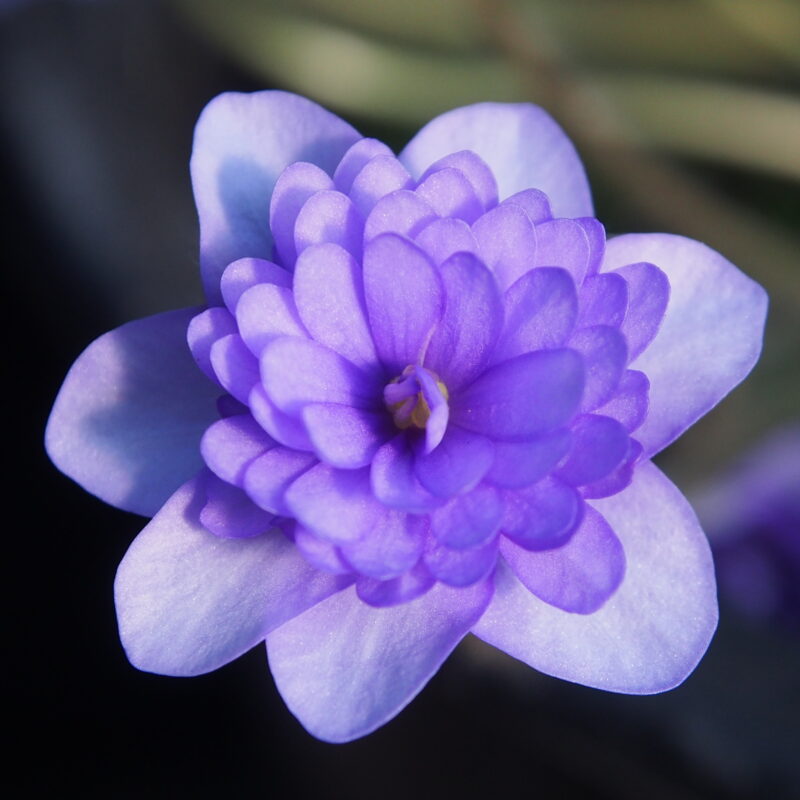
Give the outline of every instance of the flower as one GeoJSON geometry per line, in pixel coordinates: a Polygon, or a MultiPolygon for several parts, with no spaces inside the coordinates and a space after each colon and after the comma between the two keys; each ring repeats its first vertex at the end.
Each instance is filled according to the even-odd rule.
{"type": "Polygon", "coordinates": [[[468,631],[547,674],[607,690],[645,694],[669,689],[683,680],[704,653],[716,624],[715,582],[708,544],[687,501],[649,460],[743,379],[758,357],[766,308],[765,292],[720,255],[695,241],[659,233],[609,239],[594,215],[584,170],[569,140],[545,111],[530,105],[481,104],[448,112],[429,123],[398,156],[307,99],[280,92],[222,95],[211,102],[197,123],[191,169],[200,222],[201,269],[209,307],[168,312],[122,326],[92,343],[69,372],[53,409],[46,436],[49,454],[60,469],[108,503],[154,517],[133,543],[118,570],[115,591],[121,639],[134,666],[168,675],[194,675],[216,669],[265,639],[272,673],[286,704],[312,734],[328,741],[348,741],[376,729],[409,702],[468,631]]]}

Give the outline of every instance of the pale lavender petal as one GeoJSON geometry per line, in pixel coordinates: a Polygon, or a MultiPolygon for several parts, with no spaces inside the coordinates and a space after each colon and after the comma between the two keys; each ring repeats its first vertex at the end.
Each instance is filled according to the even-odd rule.
{"type": "Polygon", "coordinates": [[[218,382],[217,377],[211,364],[211,349],[215,342],[224,337],[237,332],[236,319],[223,307],[214,307],[205,310],[192,318],[186,330],[186,338],[193,357],[197,365],[211,380],[218,382]]]}
{"type": "Polygon", "coordinates": [[[241,486],[245,470],[252,460],[274,446],[275,442],[258,424],[249,413],[227,417],[217,421],[207,429],[200,443],[201,454],[208,467],[219,477],[225,481],[241,486]]]}
{"type": "Polygon", "coordinates": [[[248,404],[252,414],[262,428],[273,438],[285,446],[299,450],[312,451],[313,447],[302,420],[288,415],[279,409],[269,397],[260,382],[252,389],[248,399],[248,404]]]}
{"type": "Polygon", "coordinates": [[[390,374],[399,375],[407,365],[420,363],[434,327],[441,317],[443,306],[443,292],[438,272],[423,251],[408,240],[393,234],[382,234],[366,244],[364,260],[364,286],[369,321],[378,354],[390,374]]]}
{"type": "Polygon", "coordinates": [[[258,361],[244,343],[238,334],[231,334],[215,342],[211,349],[210,356],[212,367],[219,382],[230,394],[243,403],[247,403],[251,390],[259,381],[258,361]]]}
{"type": "Polygon", "coordinates": [[[420,182],[415,191],[417,195],[423,199],[442,217],[452,217],[462,219],[471,225],[484,211],[484,207],[477,195],[473,186],[464,173],[457,169],[451,168],[443,168],[431,173],[420,182]]]}
{"type": "Polygon", "coordinates": [[[391,193],[383,197],[375,204],[366,220],[364,228],[364,240],[368,241],[383,233],[390,232],[413,238],[429,224],[438,219],[438,215],[428,202],[411,190],[402,189],[391,193]]]}
{"type": "Polygon", "coordinates": [[[225,538],[250,538],[264,534],[274,526],[274,515],[256,506],[243,490],[220,479],[208,472],[203,482],[206,498],[199,515],[200,524],[217,536],[225,538]]]}
{"type": "Polygon", "coordinates": [[[592,411],[609,400],[617,389],[628,359],[628,351],[625,337],[615,328],[603,325],[598,325],[577,330],[570,338],[568,346],[583,355],[586,371],[584,392],[580,409],[585,412],[592,411]]]}
{"type": "Polygon", "coordinates": [[[270,199],[277,177],[287,165],[302,160],[313,162],[330,173],[349,146],[359,138],[351,126],[307,99],[280,91],[267,91],[250,94],[228,93],[220,95],[207,105],[196,126],[191,166],[193,189],[200,222],[200,251],[204,285],[210,304],[220,304],[219,279],[226,266],[241,257],[271,258],[272,242],[268,226],[270,199]]]}
{"type": "Polygon", "coordinates": [[[629,438],[625,429],[617,420],[597,414],[589,414],[577,418],[571,426],[572,442],[572,450],[555,473],[560,479],[573,486],[579,486],[595,482],[609,474],[623,462],[628,452],[629,438]]]}
{"type": "Polygon", "coordinates": [[[434,585],[436,581],[421,561],[412,569],[395,578],[383,581],[361,576],[356,580],[356,590],[359,598],[369,605],[376,607],[388,607],[406,603],[428,592],[434,585]]]}
{"type": "Polygon", "coordinates": [[[605,228],[598,220],[593,217],[584,217],[573,220],[581,226],[587,238],[589,246],[589,254],[587,271],[587,275],[592,276],[597,273],[601,266],[604,258],[606,238],[605,228]]]}
{"type": "Polygon", "coordinates": [[[511,569],[524,586],[541,600],[564,611],[581,614],[590,614],[598,610],[613,594],[622,582],[625,571],[625,556],[621,543],[602,515],[589,506],[580,524],[567,543],[558,548],[539,552],[534,552],[521,548],[508,539],[501,540],[500,551],[511,569]]]}
{"type": "Polygon", "coordinates": [[[382,387],[378,381],[332,350],[312,340],[288,337],[274,339],[265,349],[261,358],[261,374],[268,396],[283,411],[291,415],[299,415],[303,406],[309,403],[337,403],[365,409],[377,409],[382,407],[382,387]]]}
{"type": "Polygon", "coordinates": [[[669,304],[661,327],[652,343],[630,366],[647,374],[650,381],[649,410],[646,421],[636,432],[647,456],[658,452],[712,407],[747,375],[760,354],[767,302],[764,290],[717,253],[698,242],[667,234],[642,234],[618,237],[608,242],[603,271],[612,270],[630,263],[645,261],[655,264],[666,273],[671,287],[669,304]]]}
{"type": "Polygon", "coordinates": [[[571,434],[568,428],[561,428],[525,442],[495,442],[494,459],[491,467],[485,475],[485,480],[497,486],[509,489],[518,489],[536,482],[548,475],[567,453],[571,445],[571,434]]]}
{"type": "Polygon", "coordinates": [[[283,266],[288,269],[292,268],[297,255],[295,240],[295,223],[302,208],[313,195],[319,192],[333,189],[333,182],[327,173],[314,164],[300,161],[289,165],[280,175],[274,187],[269,208],[269,223],[274,239],[276,252],[283,266]]]}
{"type": "Polygon", "coordinates": [[[367,321],[361,268],[350,253],[335,244],[325,244],[311,247],[301,254],[295,267],[294,295],[300,317],[313,338],[358,365],[373,370],[377,364],[377,357],[367,321]]]}
{"type": "Polygon", "coordinates": [[[450,111],[432,120],[412,140],[399,156],[414,176],[419,176],[433,163],[442,157],[461,150],[471,150],[486,162],[497,180],[499,197],[503,199],[524,189],[535,188],[542,190],[549,198],[556,216],[571,217],[591,216],[593,212],[589,187],[583,167],[572,144],[554,120],[540,108],[527,104],[480,103],[450,111]]]}
{"type": "Polygon", "coordinates": [[[639,464],[630,487],[608,499],[592,501],[622,542],[626,560],[626,573],[621,586],[599,611],[587,616],[564,612],[536,598],[507,570],[498,569],[494,601],[473,630],[481,638],[546,674],[605,690],[635,694],[650,694],[670,689],[683,681],[704,654],[717,623],[717,602],[712,559],[706,539],[691,508],[677,489],[650,463],[639,464]]]}
{"type": "Polygon", "coordinates": [[[494,276],[476,257],[468,253],[457,253],[440,266],[440,274],[445,296],[443,315],[435,330],[425,355],[425,366],[437,374],[452,393],[478,376],[486,364],[503,325],[503,304],[494,276]]]}
{"type": "Polygon", "coordinates": [[[335,186],[342,192],[346,193],[350,191],[353,181],[358,174],[369,161],[378,156],[394,156],[390,148],[381,141],[371,138],[363,138],[351,146],[343,156],[333,174],[335,186]]]}
{"type": "Polygon", "coordinates": [[[237,304],[236,317],[241,337],[249,349],[256,357],[260,356],[267,344],[278,336],[308,337],[308,333],[298,314],[292,289],[272,284],[259,284],[245,291],[237,304]]]}
{"type": "Polygon", "coordinates": [[[386,510],[376,519],[369,532],[362,540],[340,545],[344,557],[359,573],[380,580],[386,580],[400,576],[416,564],[422,552],[427,521],[423,518],[397,511],[386,510]]]}
{"type": "Polygon", "coordinates": [[[630,361],[643,352],[656,335],[668,304],[670,289],[670,285],[666,275],[657,267],[649,263],[629,264],[616,270],[613,274],[622,276],[627,283],[628,302],[627,311],[621,329],[628,342],[630,361]]]}
{"type": "Polygon", "coordinates": [[[495,439],[517,441],[532,438],[560,427],[570,419],[577,409],[583,391],[584,373],[582,359],[574,350],[563,349],[528,353],[501,363],[489,369],[451,401],[450,417],[453,423],[495,439]]]}
{"type": "Polygon", "coordinates": [[[316,453],[322,461],[336,467],[351,469],[368,465],[381,445],[393,436],[395,432],[388,416],[384,411],[374,412],[342,405],[325,403],[321,404],[314,403],[303,407],[302,418],[316,453]]]}
{"type": "Polygon", "coordinates": [[[284,495],[284,501],[296,519],[316,534],[338,544],[356,541],[372,531],[375,524],[380,520],[383,510],[370,491],[369,474],[368,469],[354,470],[340,470],[321,463],[305,472],[293,482],[284,495]]]}
{"type": "Polygon", "coordinates": [[[504,305],[504,326],[491,358],[492,362],[496,363],[534,350],[555,348],[563,345],[572,331],[577,315],[578,303],[575,285],[569,273],[561,268],[538,268],[530,271],[518,280],[505,292],[504,305]]]}
{"type": "Polygon", "coordinates": [[[431,530],[438,541],[449,548],[454,549],[473,548],[493,539],[499,528],[502,520],[504,507],[500,492],[492,487],[482,484],[471,491],[454,498],[444,506],[433,511],[431,515],[431,530]]]}
{"type": "Polygon", "coordinates": [[[478,251],[482,260],[494,273],[501,290],[505,290],[536,265],[537,240],[533,225],[522,209],[511,204],[497,207],[491,210],[478,219],[472,227],[472,232],[478,244],[478,251]]]}
{"type": "Polygon", "coordinates": [[[449,418],[449,406],[448,401],[438,383],[426,369],[417,369],[416,374],[423,398],[427,404],[430,414],[425,426],[424,451],[430,453],[439,446],[447,429],[449,418]]]}
{"type": "Polygon", "coordinates": [[[569,271],[578,287],[582,283],[588,269],[590,260],[590,247],[588,237],[582,226],[572,219],[555,219],[538,224],[535,229],[537,245],[535,266],[560,267],[569,271]]]}
{"type": "Polygon", "coordinates": [[[503,205],[511,204],[516,205],[522,208],[530,220],[535,225],[553,218],[549,201],[546,194],[538,189],[529,188],[516,193],[503,201],[503,205]]]}
{"type": "Polygon", "coordinates": [[[344,561],[339,548],[331,542],[321,539],[298,524],[294,532],[294,543],[308,562],[318,569],[337,575],[352,574],[352,567],[344,561]]]}
{"type": "Polygon", "coordinates": [[[344,587],[350,580],[323,574],[306,563],[293,544],[277,529],[253,539],[223,539],[207,531],[197,519],[204,498],[194,479],[179,489],[133,542],[118,569],[115,582],[115,598],[121,639],[130,662],[141,670],[183,677],[210,672],[238,657],[260,641],[271,630],[344,587]]]}
{"type": "Polygon", "coordinates": [[[604,273],[597,275],[592,275],[585,280],[578,295],[579,305],[578,319],[575,326],[579,328],[597,325],[606,325],[618,327],[624,319],[628,304],[628,294],[627,283],[623,277],[615,273],[604,273]]]}
{"type": "Polygon", "coordinates": [[[416,237],[415,241],[427,254],[435,265],[440,265],[456,253],[462,252],[471,253],[477,255],[478,249],[477,242],[469,226],[461,219],[437,219],[425,227],[416,237]]]}
{"type": "Polygon", "coordinates": [[[90,492],[116,507],[146,515],[153,515],[173,492],[203,466],[198,444],[204,431],[217,417],[216,400],[221,390],[198,369],[186,345],[186,329],[198,309],[188,309],[161,314],[126,324],[98,338],[77,359],[63,382],[49,419],[45,439],[48,454],[58,468],[90,492]]]}
{"type": "Polygon", "coordinates": [[[612,399],[596,411],[601,414],[618,420],[626,429],[629,433],[636,430],[642,423],[646,417],[648,408],[649,381],[644,373],[634,370],[626,370],[621,379],[612,399]]]}
{"type": "Polygon", "coordinates": [[[234,314],[240,297],[249,289],[258,284],[266,283],[291,289],[292,281],[292,274],[282,267],[270,261],[256,258],[242,258],[234,262],[224,269],[220,283],[220,288],[225,304],[230,311],[234,314]]]}
{"type": "Polygon", "coordinates": [[[492,464],[494,451],[493,443],[487,438],[452,425],[447,430],[440,444],[431,452],[417,451],[414,463],[414,471],[421,484],[429,491],[440,497],[447,498],[475,487],[492,464]]]}
{"type": "Polygon", "coordinates": [[[392,155],[375,156],[368,162],[356,176],[348,193],[355,205],[362,215],[366,219],[379,199],[392,192],[413,187],[413,182],[410,175],[400,162],[392,155]]]}
{"type": "Polygon", "coordinates": [[[344,742],[365,735],[388,721],[413,699],[484,611],[491,597],[491,581],[487,581],[462,590],[439,584],[413,601],[389,608],[374,608],[359,600],[354,588],[342,592],[270,634],[267,641],[270,668],[278,689],[290,710],[313,735],[325,741],[344,742]]]}
{"type": "Polygon", "coordinates": [[[424,555],[424,563],[433,576],[438,580],[448,585],[458,587],[466,587],[484,579],[494,569],[498,554],[497,541],[491,541],[482,546],[469,549],[451,549],[431,539],[424,555]]]}
{"type": "Polygon", "coordinates": [[[502,523],[502,532],[520,546],[528,550],[544,550],[561,547],[574,532],[584,513],[584,504],[575,489],[553,478],[548,477],[537,483],[517,491],[505,492],[505,511],[502,523]]]}
{"type": "Polygon", "coordinates": [[[284,500],[285,492],[295,480],[319,461],[314,454],[280,446],[276,446],[254,460],[249,465],[244,473],[243,487],[251,499],[262,508],[275,514],[288,515],[290,511],[284,500]]]}
{"type": "Polygon", "coordinates": [[[316,244],[333,243],[342,247],[359,260],[361,256],[364,222],[362,217],[348,197],[338,191],[320,191],[309,198],[297,216],[294,228],[294,242],[298,256],[307,248],[316,244]]]}
{"type": "Polygon", "coordinates": [[[421,485],[414,472],[414,454],[409,443],[407,434],[402,433],[379,448],[373,460],[370,475],[373,494],[384,505],[400,510],[415,513],[424,513],[442,505],[444,501],[434,496],[421,485]]]}

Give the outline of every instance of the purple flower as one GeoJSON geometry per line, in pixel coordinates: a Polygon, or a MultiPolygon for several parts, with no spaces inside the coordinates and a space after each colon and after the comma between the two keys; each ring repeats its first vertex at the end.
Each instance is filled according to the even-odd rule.
{"type": "Polygon", "coordinates": [[[468,631],[550,675],[613,691],[646,694],[674,687],[692,670],[708,645],[717,617],[713,568],[706,539],[685,499],[649,460],[739,383],[758,358],[766,309],[765,292],[721,256],[698,242],[661,233],[606,238],[593,210],[584,170],[569,140],[545,112],[530,105],[480,104],[446,113],[423,128],[399,156],[304,98],[279,92],[222,95],[208,105],[197,126],[191,170],[201,229],[201,267],[209,307],[161,314],[117,328],[90,345],[69,372],[48,424],[47,451],[62,470],[108,503],[154,517],[130,548],[117,573],[116,600],[121,637],[131,662],[144,671],[190,676],[218,668],[266,638],[271,672],[290,709],[313,735],[329,741],[350,741],[382,725],[410,701],[468,631]]]}

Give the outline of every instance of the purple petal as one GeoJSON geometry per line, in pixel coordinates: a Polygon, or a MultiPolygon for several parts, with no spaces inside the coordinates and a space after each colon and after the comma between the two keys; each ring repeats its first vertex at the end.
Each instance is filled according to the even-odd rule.
{"type": "Polygon", "coordinates": [[[226,309],[219,307],[214,307],[205,310],[193,317],[189,323],[186,333],[186,338],[193,357],[198,367],[213,381],[217,383],[217,377],[211,364],[211,348],[217,341],[225,336],[236,333],[238,330],[235,319],[226,309]]]}
{"type": "Polygon", "coordinates": [[[45,439],[48,454],[58,468],[90,492],[116,507],[146,515],[154,514],[174,490],[203,467],[198,445],[203,432],[217,417],[216,400],[221,390],[198,370],[186,344],[186,328],[198,309],[189,309],[165,313],[123,325],[97,339],[80,355],[64,380],[49,419],[45,439]]]}
{"type": "Polygon", "coordinates": [[[336,403],[366,409],[382,409],[382,399],[380,383],[334,351],[314,341],[290,337],[274,339],[264,351],[261,358],[261,374],[269,397],[282,411],[295,416],[309,403],[336,403]]]}
{"type": "Polygon", "coordinates": [[[516,205],[522,208],[530,220],[535,225],[550,220],[553,216],[547,196],[545,193],[537,189],[525,189],[503,200],[503,205],[516,205]]]}
{"type": "Polygon", "coordinates": [[[569,340],[569,347],[576,350],[583,356],[586,370],[586,377],[583,397],[581,403],[581,410],[585,412],[593,410],[606,402],[613,396],[623,374],[628,358],[628,352],[625,339],[617,329],[609,326],[599,325],[577,330],[569,340]]]}
{"type": "Polygon", "coordinates": [[[446,261],[439,269],[445,296],[443,315],[433,334],[425,356],[425,366],[440,376],[451,393],[470,382],[482,372],[503,325],[503,305],[494,276],[476,257],[468,253],[458,253],[446,261]]]}
{"type": "Polygon", "coordinates": [[[426,423],[425,429],[424,448],[425,453],[430,453],[439,446],[447,429],[449,418],[449,405],[446,397],[437,382],[425,368],[420,368],[415,371],[422,395],[430,411],[430,415],[426,423]]]}
{"type": "Polygon", "coordinates": [[[611,473],[595,482],[581,486],[580,493],[586,499],[596,499],[609,497],[623,490],[631,483],[636,465],[641,457],[643,449],[640,443],[634,439],[629,439],[627,453],[623,461],[611,473]]]}
{"type": "Polygon", "coordinates": [[[449,498],[463,491],[468,491],[476,486],[492,464],[494,449],[492,442],[486,437],[464,430],[456,426],[450,426],[438,447],[431,452],[417,452],[414,464],[414,471],[421,484],[428,490],[439,497],[449,498]]]}
{"type": "Polygon", "coordinates": [[[690,507],[677,489],[650,463],[638,465],[632,484],[622,493],[603,500],[592,501],[622,542],[626,560],[625,578],[619,588],[600,610],[588,616],[565,612],[536,598],[507,570],[497,570],[495,599],[473,631],[490,643],[548,675],[606,690],[636,694],[651,694],[675,687],[691,672],[706,649],[717,622],[717,605],[713,566],[707,542],[690,507]]]}
{"type": "Polygon", "coordinates": [[[603,517],[592,508],[587,508],[581,524],[566,544],[558,548],[540,552],[525,550],[507,539],[501,540],[500,550],[511,569],[524,586],[544,602],[563,610],[580,614],[590,614],[598,610],[613,594],[622,582],[625,571],[625,556],[621,543],[603,517]]]}
{"type": "Polygon", "coordinates": [[[290,272],[270,261],[256,258],[242,258],[234,262],[224,269],[220,283],[220,289],[226,306],[234,314],[239,300],[248,289],[259,284],[266,283],[291,289],[292,281],[292,276],[290,272]]]}
{"type": "Polygon", "coordinates": [[[427,521],[422,518],[397,511],[386,511],[377,518],[369,531],[369,535],[358,541],[342,544],[341,549],[345,558],[359,573],[380,580],[386,580],[398,577],[413,567],[419,559],[422,552],[427,521]]]}
{"type": "Polygon", "coordinates": [[[275,514],[289,515],[290,511],[284,500],[285,492],[295,480],[318,462],[314,454],[295,450],[277,445],[251,462],[245,471],[243,485],[249,497],[262,508],[275,514]]]}
{"type": "Polygon", "coordinates": [[[467,150],[463,150],[448,155],[431,165],[421,178],[421,183],[434,172],[447,168],[453,168],[458,170],[467,178],[483,209],[487,210],[497,204],[498,196],[497,184],[489,166],[476,154],[467,150]]]}
{"type": "Polygon", "coordinates": [[[401,153],[400,158],[414,176],[420,175],[438,159],[461,150],[471,150],[486,162],[497,180],[499,197],[505,198],[524,189],[537,188],[546,193],[556,215],[567,217],[591,216],[593,212],[590,193],[584,170],[572,144],[561,129],[544,110],[529,104],[480,103],[450,111],[434,119],[421,130],[401,153]]]}
{"type": "Polygon", "coordinates": [[[567,270],[572,276],[576,285],[581,285],[589,267],[590,257],[590,249],[589,240],[582,226],[572,219],[553,219],[536,226],[535,232],[537,241],[536,260],[534,266],[559,267],[567,270]]]}
{"type": "Polygon", "coordinates": [[[442,505],[443,501],[430,493],[421,484],[414,473],[414,456],[407,433],[401,433],[378,450],[373,460],[370,475],[372,490],[376,498],[385,505],[396,509],[414,513],[424,513],[442,505]]]}
{"type": "Polygon", "coordinates": [[[386,195],[398,190],[413,188],[413,182],[410,175],[399,161],[392,155],[384,155],[373,158],[366,164],[354,179],[349,194],[356,207],[362,215],[366,219],[378,201],[386,195]]]}
{"type": "Polygon", "coordinates": [[[500,493],[492,487],[482,484],[471,491],[453,498],[447,505],[433,511],[431,515],[431,528],[434,535],[440,543],[452,549],[461,549],[477,547],[494,538],[500,526],[504,508],[500,493]]]}
{"type": "Polygon", "coordinates": [[[293,267],[297,254],[295,242],[295,223],[302,208],[310,198],[318,192],[333,190],[333,182],[324,170],[311,163],[300,161],[289,166],[280,174],[274,187],[269,208],[269,223],[275,242],[275,249],[282,265],[289,269],[293,267]]]}
{"type": "Polygon", "coordinates": [[[433,576],[438,580],[448,585],[458,587],[466,587],[484,579],[495,567],[498,553],[496,541],[491,541],[482,546],[469,549],[451,549],[431,540],[425,552],[424,563],[433,576]]]}
{"type": "Polygon", "coordinates": [[[203,526],[217,536],[225,538],[250,538],[264,534],[274,526],[274,515],[256,506],[243,490],[218,478],[210,473],[206,473],[204,483],[206,498],[205,503],[200,511],[199,520],[203,526]]]}
{"type": "Polygon", "coordinates": [[[356,590],[359,598],[370,606],[379,607],[388,607],[406,603],[428,592],[434,585],[436,581],[421,561],[412,569],[395,578],[383,581],[372,578],[361,576],[356,580],[356,590]]]}
{"type": "Polygon", "coordinates": [[[278,442],[288,447],[309,452],[314,449],[304,425],[300,419],[288,415],[279,409],[268,396],[260,382],[252,389],[248,399],[248,403],[251,413],[262,428],[273,438],[278,442]]]}
{"type": "Polygon", "coordinates": [[[294,294],[300,316],[313,338],[358,365],[373,370],[378,362],[366,315],[361,268],[350,253],[335,244],[326,244],[311,247],[302,253],[295,266],[294,294]]]}
{"type": "Polygon", "coordinates": [[[601,266],[604,258],[606,238],[605,229],[603,225],[596,219],[592,217],[582,217],[574,220],[583,230],[587,238],[589,247],[589,253],[587,275],[592,276],[597,273],[601,266]]]}
{"type": "Polygon", "coordinates": [[[509,440],[521,440],[540,435],[560,427],[572,417],[580,401],[584,380],[582,359],[572,350],[562,349],[528,353],[501,363],[489,369],[451,401],[451,422],[494,439],[509,440]]]}
{"type": "Polygon", "coordinates": [[[576,327],[580,328],[598,325],[604,325],[619,327],[625,316],[628,304],[628,292],[627,283],[623,277],[615,273],[604,273],[597,275],[593,275],[585,280],[578,295],[579,305],[579,312],[576,327]]]}
{"type": "Polygon", "coordinates": [[[306,560],[316,568],[335,575],[344,575],[352,573],[352,569],[343,559],[339,548],[331,542],[321,539],[298,524],[294,533],[294,543],[306,560]]]}
{"type": "Polygon", "coordinates": [[[196,126],[191,171],[195,200],[200,220],[200,252],[204,286],[210,303],[220,304],[219,278],[226,266],[241,257],[271,258],[272,244],[268,226],[270,199],[276,179],[286,166],[300,160],[311,161],[330,173],[348,147],[359,137],[356,131],[340,119],[307,99],[278,90],[249,94],[227,93],[217,97],[207,105],[196,126]]]}
{"type": "Polygon", "coordinates": [[[321,460],[335,467],[350,469],[361,467],[370,464],[374,455],[381,445],[393,436],[395,432],[385,411],[373,412],[346,406],[345,405],[327,404],[311,404],[304,407],[302,417],[315,451],[321,460]]]}
{"type": "Polygon", "coordinates": [[[538,268],[530,271],[514,283],[505,293],[505,314],[503,330],[491,358],[494,363],[536,350],[559,347],[563,345],[573,328],[577,314],[578,301],[574,282],[567,271],[559,268],[538,268]]]}
{"type": "Polygon", "coordinates": [[[614,395],[607,403],[597,410],[598,413],[611,417],[619,421],[629,433],[636,430],[642,423],[646,417],[648,408],[649,381],[644,373],[634,370],[626,370],[621,379],[614,395]]]}
{"type": "Polygon", "coordinates": [[[438,272],[423,251],[408,240],[392,234],[382,234],[366,244],[364,260],[364,282],[366,303],[370,325],[378,354],[390,373],[398,376],[407,365],[420,363],[434,327],[441,317],[443,304],[442,287],[438,272]]]}
{"type": "Polygon", "coordinates": [[[244,292],[237,306],[236,317],[240,334],[248,348],[256,357],[260,356],[267,344],[278,336],[292,336],[306,338],[308,333],[298,314],[292,289],[270,284],[259,284],[244,292]]]}
{"type": "Polygon", "coordinates": [[[356,541],[369,533],[380,519],[383,511],[371,495],[368,470],[342,470],[320,463],[298,477],[284,494],[285,503],[296,519],[316,534],[338,544],[356,541]]]}
{"type": "Polygon", "coordinates": [[[425,227],[416,237],[416,242],[427,254],[435,265],[439,266],[453,255],[460,252],[477,254],[478,250],[477,242],[469,226],[462,219],[436,219],[425,227]]]}
{"type": "Polygon", "coordinates": [[[650,381],[649,410],[647,418],[636,434],[648,456],[662,449],[711,408],[748,374],[760,353],[767,302],[763,289],[714,251],[695,241],[667,234],[642,234],[618,237],[609,241],[603,271],[613,270],[626,264],[644,261],[656,264],[666,273],[671,287],[669,304],[661,327],[652,343],[630,366],[646,374],[650,381]]]}
{"type": "Polygon", "coordinates": [[[484,478],[494,485],[510,489],[522,488],[538,481],[545,477],[569,451],[571,444],[571,434],[567,428],[561,428],[525,442],[495,442],[494,462],[484,478]]]}
{"type": "Polygon", "coordinates": [[[249,413],[227,417],[217,421],[207,429],[200,443],[202,456],[209,468],[224,481],[241,486],[246,467],[255,458],[275,446],[274,440],[266,434],[249,413]]]}
{"type": "Polygon", "coordinates": [[[665,274],[651,263],[638,263],[625,266],[615,270],[613,274],[623,277],[627,285],[628,300],[627,311],[621,329],[628,342],[630,361],[642,353],[655,336],[660,326],[669,300],[670,284],[665,274]]]}
{"type": "Polygon", "coordinates": [[[307,248],[316,244],[332,243],[341,246],[359,260],[361,255],[364,224],[363,219],[349,198],[340,192],[332,191],[319,191],[308,199],[297,216],[294,228],[294,243],[298,256],[307,248]]]}
{"type": "Polygon", "coordinates": [[[259,381],[258,361],[244,343],[238,334],[233,334],[216,341],[211,349],[210,356],[212,367],[219,382],[228,392],[241,402],[247,404],[251,390],[259,381]]]}
{"type": "Polygon", "coordinates": [[[577,417],[571,428],[572,438],[572,448],[568,456],[555,473],[560,479],[573,486],[579,486],[595,482],[606,476],[622,463],[628,451],[628,435],[624,427],[617,421],[609,417],[593,414],[577,417]]]}
{"type": "Polygon", "coordinates": [[[504,290],[536,266],[537,241],[534,227],[523,210],[512,204],[497,207],[488,212],[475,222],[472,228],[472,232],[478,244],[478,251],[483,261],[495,274],[500,289],[504,290]]]}
{"type": "Polygon", "coordinates": [[[349,741],[365,735],[391,719],[418,693],[483,612],[491,596],[491,581],[463,589],[438,585],[413,601],[389,608],[372,608],[359,599],[354,589],[339,594],[271,634],[267,642],[270,668],[280,693],[291,711],[311,734],[323,740],[333,742],[349,741]]]}
{"type": "Polygon", "coordinates": [[[394,233],[413,238],[429,224],[439,218],[429,203],[412,191],[403,189],[391,193],[383,197],[375,204],[366,220],[364,230],[364,240],[368,241],[383,233],[394,233]]]}
{"type": "Polygon", "coordinates": [[[338,190],[346,194],[350,191],[354,179],[369,161],[378,156],[393,156],[394,154],[388,146],[378,140],[364,137],[351,146],[343,156],[334,173],[334,182],[338,190]]]}
{"type": "Polygon", "coordinates": [[[347,581],[310,568],[287,538],[277,530],[253,539],[222,539],[207,531],[197,519],[204,495],[194,479],[180,488],[134,541],[118,568],[115,583],[115,597],[120,635],[130,662],[141,670],[185,677],[209,672],[238,657],[265,637],[266,633],[344,587],[347,581]]]}
{"type": "Polygon", "coordinates": [[[483,213],[484,209],[472,185],[462,171],[452,168],[444,168],[430,173],[420,182],[415,191],[418,196],[427,201],[439,216],[459,218],[471,224],[483,213]]]}

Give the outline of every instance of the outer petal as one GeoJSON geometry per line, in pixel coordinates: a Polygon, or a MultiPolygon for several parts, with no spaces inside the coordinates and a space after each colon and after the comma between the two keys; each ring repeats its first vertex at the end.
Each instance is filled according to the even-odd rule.
{"type": "Polygon", "coordinates": [[[263,638],[265,634],[346,585],[349,580],[319,572],[308,565],[290,541],[277,529],[252,539],[223,539],[203,529],[197,518],[204,499],[195,478],[181,487],[131,545],[116,574],[115,595],[121,639],[131,662],[140,669],[170,675],[187,676],[209,672],[239,656],[263,638]]]}
{"type": "Polygon", "coordinates": [[[360,601],[354,589],[341,593],[271,633],[267,642],[270,667],[279,691],[292,712],[315,737],[332,742],[350,741],[371,732],[397,714],[422,688],[481,614],[491,595],[490,581],[459,590],[438,584],[426,594],[410,602],[389,608],[373,608],[360,601]]]}
{"type": "Polygon", "coordinates": [[[46,450],[58,468],[93,494],[122,509],[152,516],[175,490],[203,466],[198,444],[205,429],[218,417],[215,401],[221,390],[198,370],[186,343],[186,326],[199,309],[184,309],[134,321],[101,336],[84,351],[69,371],[51,412],[45,438],[46,450]]]}
{"type": "Polygon", "coordinates": [[[312,162],[331,174],[344,152],[360,137],[354,129],[334,115],[307,99],[281,91],[266,91],[250,94],[228,93],[220,95],[207,105],[196,126],[191,171],[194,193],[200,221],[201,243],[201,267],[207,296],[211,304],[220,304],[219,278],[226,265],[241,257],[270,258],[272,245],[268,225],[270,197],[277,178],[285,167],[296,161],[312,162]]]}
{"type": "Polygon", "coordinates": [[[450,111],[434,119],[421,130],[401,153],[400,159],[415,177],[419,177],[432,163],[445,156],[460,150],[472,150],[490,166],[496,179],[501,200],[524,189],[538,188],[547,194],[554,216],[567,217],[593,216],[591,197],[584,169],[572,144],[558,125],[544,110],[529,104],[480,103],[450,111]]]}
{"type": "Polygon", "coordinates": [[[691,672],[706,649],[717,622],[717,606],[713,567],[708,543],[687,501],[656,467],[646,462],[637,467],[632,485],[618,495],[591,503],[600,511],[622,542],[626,560],[626,575],[618,590],[599,611],[586,616],[561,611],[532,596],[508,570],[497,571],[495,600],[473,631],[480,637],[547,674],[602,689],[635,694],[649,694],[675,687],[691,672]]]}
{"type": "Polygon", "coordinates": [[[763,289],[715,251],[696,241],[669,234],[632,234],[611,239],[608,243],[602,271],[614,270],[627,264],[645,261],[656,265],[668,275],[671,289],[669,303],[660,330],[647,348],[630,366],[645,373],[650,381],[648,417],[636,433],[648,456],[662,449],[711,408],[747,375],[760,354],[768,298],[763,289]]]}

